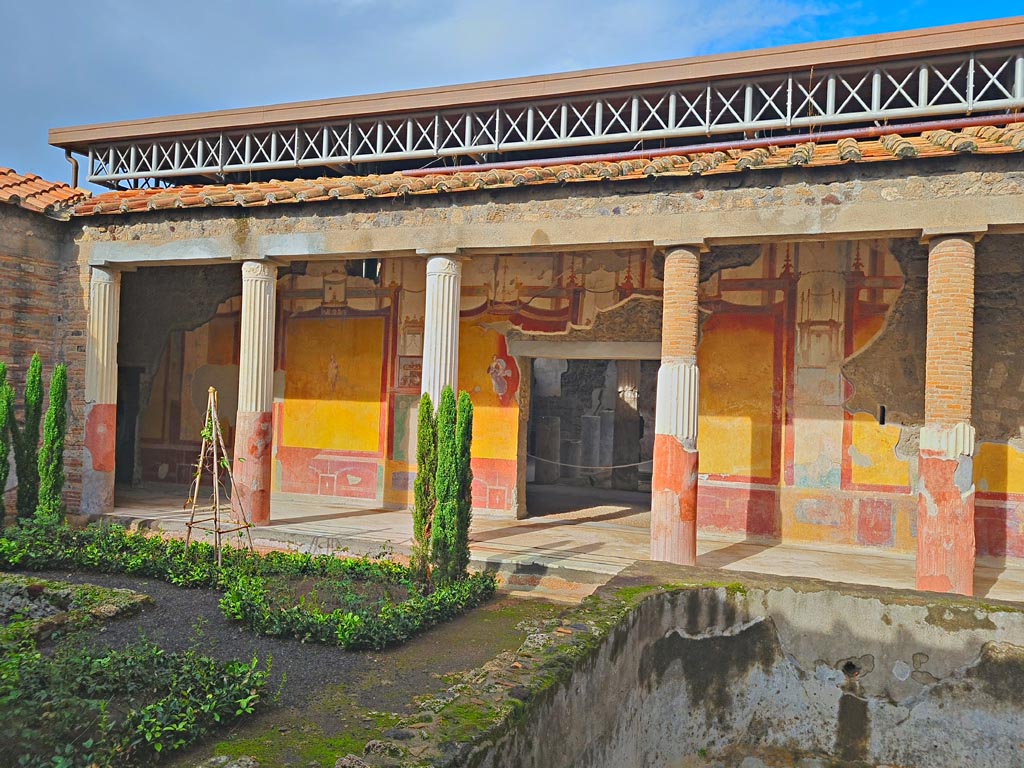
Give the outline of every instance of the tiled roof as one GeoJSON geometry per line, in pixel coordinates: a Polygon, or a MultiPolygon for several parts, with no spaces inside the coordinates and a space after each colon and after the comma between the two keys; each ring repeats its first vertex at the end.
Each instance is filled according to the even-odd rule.
{"type": "Polygon", "coordinates": [[[19,206],[30,211],[49,214],[61,211],[89,198],[90,192],[72,187],[63,183],[47,181],[34,174],[21,175],[8,168],[0,167],[0,203],[7,203],[19,206]]]}
{"type": "Polygon", "coordinates": [[[1024,152],[1024,123],[1014,123],[1005,127],[987,126],[968,127],[958,132],[938,130],[911,136],[892,134],[869,140],[843,138],[836,142],[701,153],[616,162],[598,162],[410,176],[401,173],[219,185],[200,185],[153,189],[114,191],[98,195],[75,206],[74,215],[117,214],[169,209],[220,206],[258,207],[276,204],[415,195],[590,181],[641,179],[645,177],[684,177],[792,167],[820,167],[844,164],[955,156],[962,153],[993,154],[1024,152]]]}

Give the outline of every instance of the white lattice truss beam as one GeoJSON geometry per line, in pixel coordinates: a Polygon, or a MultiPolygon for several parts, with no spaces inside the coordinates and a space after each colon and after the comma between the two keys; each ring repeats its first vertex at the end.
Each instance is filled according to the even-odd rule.
{"type": "Polygon", "coordinates": [[[825,71],[801,71],[740,80],[691,83],[626,92],[569,96],[547,101],[501,103],[432,112],[363,117],[316,124],[306,123],[96,145],[89,148],[89,180],[100,185],[158,186],[182,176],[219,176],[239,172],[397,161],[424,161],[447,156],[476,156],[487,153],[522,152],[623,142],[658,142],[669,139],[889,121],[1012,110],[1024,107],[1024,47],[923,59],[911,59],[825,71]]]}

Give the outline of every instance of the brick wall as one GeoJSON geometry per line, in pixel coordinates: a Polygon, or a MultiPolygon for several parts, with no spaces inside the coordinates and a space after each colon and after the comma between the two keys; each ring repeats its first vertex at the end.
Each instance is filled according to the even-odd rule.
{"type": "MultiPolygon", "coordinates": [[[[65,497],[69,511],[77,511],[80,497],[81,454],[73,447],[82,443],[82,403],[84,376],[84,320],[85,304],[83,300],[69,301],[69,275],[77,271],[69,245],[67,224],[14,206],[0,204],[0,360],[7,364],[9,378],[16,388],[19,412],[28,363],[35,352],[40,353],[44,368],[44,382],[47,386],[54,364],[65,361],[69,368],[69,424],[65,457],[66,477],[65,497]]],[[[13,493],[7,496],[7,509],[13,509],[13,493]]]]}
{"type": "Polygon", "coordinates": [[[973,240],[960,237],[945,237],[933,240],[930,246],[928,261],[927,334],[925,417],[927,423],[950,425],[971,420],[972,381],[975,249],[973,240]]]}

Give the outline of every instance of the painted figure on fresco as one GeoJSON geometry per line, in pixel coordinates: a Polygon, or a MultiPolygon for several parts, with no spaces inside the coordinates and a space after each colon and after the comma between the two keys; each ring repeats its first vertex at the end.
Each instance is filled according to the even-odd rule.
{"type": "Polygon", "coordinates": [[[339,366],[335,354],[331,353],[328,365],[327,374],[327,381],[329,388],[332,393],[336,392],[340,374],[339,366]]]}
{"type": "Polygon", "coordinates": [[[494,355],[490,364],[487,369],[487,373],[491,377],[493,390],[498,397],[504,402],[508,389],[508,379],[512,377],[512,372],[509,370],[505,361],[496,355],[494,355]]]}

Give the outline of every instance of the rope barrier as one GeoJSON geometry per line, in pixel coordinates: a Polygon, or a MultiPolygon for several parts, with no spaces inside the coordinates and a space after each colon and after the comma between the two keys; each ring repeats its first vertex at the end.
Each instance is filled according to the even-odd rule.
{"type": "Polygon", "coordinates": [[[540,457],[530,454],[526,454],[527,457],[535,460],[564,467],[585,470],[608,470],[637,467],[638,468],[645,465],[652,465],[653,459],[633,463],[605,466],[591,466],[570,464],[540,457]]]}

